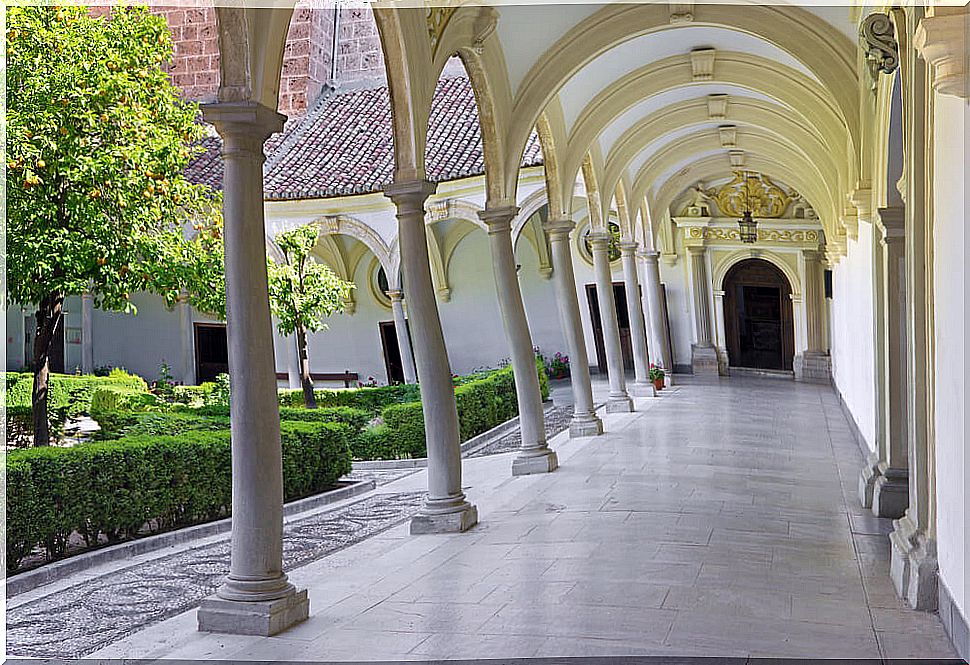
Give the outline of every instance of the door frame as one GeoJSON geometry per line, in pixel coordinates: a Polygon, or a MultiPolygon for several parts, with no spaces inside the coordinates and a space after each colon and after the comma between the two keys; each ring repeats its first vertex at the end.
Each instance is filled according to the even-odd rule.
{"type": "Polygon", "coordinates": [[[781,371],[792,371],[795,352],[794,345],[794,304],[792,300],[792,287],[788,278],[780,268],[771,262],[760,258],[748,258],[737,262],[729,268],[722,281],[724,333],[726,349],[730,367],[745,367],[738,364],[741,353],[738,325],[740,312],[737,308],[736,289],[746,286],[778,288],[779,300],[781,347],[781,371]],[[751,266],[758,266],[773,274],[774,279],[767,279],[757,275],[743,275],[744,268],[751,266]]]}
{"type": "MultiPolygon", "coordinates": [[[[203,329],[221,329],[226,332],[226,324],[206,322],[193,322],[193,351],[195,366],[196,381],[200,384],[204,382],[203,378],[201,352],[201,346],[199,342],[199,331],[203,329]]],[[[227,357],[226,370],[228,374],[228,337],[227,340],[227,357]]]]}

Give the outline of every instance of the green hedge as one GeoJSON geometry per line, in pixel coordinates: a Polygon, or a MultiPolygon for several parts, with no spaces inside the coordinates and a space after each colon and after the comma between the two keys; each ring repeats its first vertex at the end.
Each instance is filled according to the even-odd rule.
{"type": "MultiPolygon", "coordinates": [[[[189,431],[173,436],[142,435],[66,448],[47,447],[13,451],[6,456],[7,492],[7,567],[12,571],[38,546],[43,547],[49,559],[64,555],[69,536],[76,531],[92,546],[103,536],[110,541],[137,534],[146,524],[154,531],[175,528],[226,516],[231,505],[231,460],[229,431],[189,431]]],[[[349,444],[352,434],[348,426],[340,423],[286,422],[281,425],[285,499],[289,501],[328,489],[352,468],[349,444]]]]}
{"type": "Polygon", "coordinates": [[[118,432],[137,421],[136,414],[164,408],[163,403],[153,394],[146,392],[141,392],[122,387],[109,386],[96,389],[91,399],[90,414],[93,419],[97,421],[103,432],[102,438],[118,432]]]}
{"type": "MultiPolygon", "coordinates": [[[[519,413],[512,367],[506,367],[489,373],[480,374],[472,381],[458,381],[455,391],[461,441],[463,442],[515,417],[519,413]]],[[[427,455],[422,405],[420,401],[388,406],[382,412],[384,427],[362,432],[361,449],[373,454],[377,452],[380,459],[408,457],[423,457],[427,455]]],[[[548,379],[544,380],[544,370],[537,361],[542,397],[547,400],[549,392],[548,379]]]]}
{"type": "MultiPolygon", "coordinates": [[[[399,384],[395,385],[367,388],[328,390],[315,389],[314,394],[318,407],[350,407],[364,410],[375,415],[379,414],[388,404],[405,403],[420,400],[420,390],[418,386],[413,384],[399,384]]],[[[280,390],[279,395],[280,405],[286,407],[302,407],[304,403],[302,390],[280,390]]]]}

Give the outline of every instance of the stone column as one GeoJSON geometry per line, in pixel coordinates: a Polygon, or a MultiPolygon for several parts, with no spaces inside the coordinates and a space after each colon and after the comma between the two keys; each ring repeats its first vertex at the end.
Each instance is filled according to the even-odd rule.
{"type": "Polygon", "coordinates": [[[519,211],[516,207],[490,208],[478,213],[487,227],[498,300],[514,373],[521,437],[520,452],[513,461],[512,475],[521,475],[550,472],[558,467],[557,454],[547,446],[543,407],[537,372],[536,358],[519,285],[511,233],[511,221],[519,211]]]}
{"type": "Polygon", "coordinates": [[[571,437],[589,436],[603,434],[602,422],[595,413],[590,377],[588,359],[577,294],[570,247],[570,233],[575,225],[571,219],[547,220],[543,226],[550,240],[553,264],[553,277],[562,329],[570,359],[570,378],[574,399],[574,410],[569,429],[571,437]]]}
{"type": "Polygon", "coordinates": [[[81,371],[85,374],[92,374],[94,370],[93,333],[93,312],[94,308],[93,299],[93,295],[89,292],[84,292],[81,297],[81,340],[82,344],[81,353],[81,371]]]}
{"type": "Polygon", "coordinates": [[[883,306],[885,325],[881,326],[886,350],[884,356],[885,398],[880,406],[883,411],[881,415],[886,424],[886,458],[879,461],[873,489],[872,510],[879,517],[901,518],[905,512],[908,502],[908,444],[906,390],[906,304],[904,208],[884,208],[879,211],[883,227],[881,243],[885,284],[883,306]]]}
{"type": "MultiPolygon", "coordinates": [[[[934,475],[929,422],[933,416],[930,406],[932,347],[927,333],[933,304],[927,299],[932,290],[929,278],[933,268],[926,256],[933,240],[928,233],[927,205],[928,189],[926,159],[933,152],[923,148],[932,143],[927,128],[927,65],[909,48],[901,67],[904,107],[904,145],[913,149],[906,150],[904,166],[906,318],[906,372],[909,499],[905,515],[894,522],[894,530],[891,534],[891,577],[897,591],[913,609],[936,610],[938,597],[937,578],[938,565],[936,552],[934,475]]],[[[924,10],[919,6],[906,9],[908,20],[915,22],[922,18],[924,10]]],[[[917,29],[917,38],[924,31],[917,29]]]]}
{"type": "Polygon", "coordinates": [[[831,380],[831,360],[826,350],[825,343],[826,334],[825,329],[824,297],[822,265],[823,253],[816,250],[804,250],[802,254],[804,267],[804,299],[806,307],[806,336],[807,348],[803,353],[796,355],[793,365],[795,380],[828,384],[831,380]]]}
{"type": "Polygon", "coordinates": [[[692,370],[695,375],[718,376],[720,371],[717,353],[713,343],[709,291],[710,287],[706,263],[706,248],[702,245],[688,246],[689,267],[691,276],[691,284],[696,341],[692,348],[692,370]]]}
{"type": "Polygon", "coordinates": [[[204,599],[198,612],[199,630],[243,634],[271,635],[307,618],[309,606],[306,590],[297,591],[282,571],[283,503],[282,459],[271,318],[268,295],[262,177],[263,143],[271,134],[281,131],[286,118],[274,110],[251,102],[209,104],[203,107],[203,118],[215,126],[223,140],[224,183],[223,200],[229,373],[232,381],[230,413],[232,444],[232,530],[229,574],[214,596],[204,599]]]}
{"type": "Polygon", "coordinates": [[[643,295],[646,302],[646,312],[648,323],[648,348],[651,362],[666,369],[666,382],[670,385],[673,366],[672,355],[666,332],[663,307],[663,296],[659,270],[659,261],[660,253],[654,249],[638,252],[643,270],[644,284],[643,295]]]}
{"type": "Polygon", "coordinates": [[[436,190],[433,183],[419,180],[392,183],[385,188],[385,194],[396,205],[402,274],[410,313],[415,350],[417,375],[420,382],[428,460],[428,498],[419,513],[412,518],[409,531],[414,534],[466,531],[478,522],[477,508],[466,500],[461,484],[462,473],[459,428],[453,380],[432,281],[425,223],[425,201],[436,190]]]}
{"type": "Polygon", "coordinates": [[[607,406],[607,413],[633,411],[632,400],[626,390],[626,384],[615,303],[609,255],[609,245],[610,235],[602,230],[588,234],[593,259],[598,306],[601,322],[607,361],[607,368],[610,388],[607,406]]]}
{"type": "Polygon", "coordinates": [[[182,382],[187,385],[195,385],[197,381],[193,350],[194,346],[194,332],[192,312],[192,307],[189,301],[188,293],[183,292],[178,297],[176,306],[178,310],[180,333],[180,365],[179,369],[182,382]]]}
{"type": "Polygon", "coordinates": [[[405,384],[413,384],[417,383],[417,378],[408,325],[403,306],[403,292],[399,290],[391,290],[386,293],[390,299],[396,337],[403,369],[404,379],[405,384]]]}
{"type": "Polygon", "coordinates": [[[632,350],[634,358],[635,374],[635,382],[643,386],[650,387],[651,383],[649,379],[649,357],[644,315],[635,252],[638,246],[637,242],[621,242],[620,246],[623,269],[628,316],[630,321],[632,350]]]}

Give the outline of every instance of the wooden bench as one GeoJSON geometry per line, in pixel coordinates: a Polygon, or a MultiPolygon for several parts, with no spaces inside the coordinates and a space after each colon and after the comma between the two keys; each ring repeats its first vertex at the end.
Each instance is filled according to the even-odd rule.
{"type": "MultiPolygon", "coordinates": [[[[315,382],[343,382],[345,388],[356,387],[359,380],[359,374],[347,370],[342,373],[318,373],[310,372],[311,380],[315,382]]],[[[290,375],[286,372],[277,372],[275,377],[279,380],[287,380],[290,375]]]]}

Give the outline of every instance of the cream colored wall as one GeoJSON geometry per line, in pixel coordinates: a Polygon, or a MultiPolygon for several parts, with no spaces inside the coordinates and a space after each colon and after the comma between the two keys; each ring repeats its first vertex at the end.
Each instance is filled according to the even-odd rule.
{"type": "Polygon", "coordinates": [[[949,96],[937,96],[935,110],[935,134],[946,139],[935,141],[934,172],[934,231],[935,369],[935,393],[936,487],[938,555],[941,579],[965,616],[970,615],[970,575],[967,570],[970,544],[967,516],[970,509],[970,461],[966,415],[967,381],[970,371],[966,349],[966,304],[970,288],[970,272],[965,268],[970,247],[965,229],[968,219],[967,169],[970,165],[966,128],[970,120],[970,111],[965,100],[949,96]]]}
{"type": "Polygon", "coordinates": [[[872,393],[874,383],[873,326],[872,276],[873,272],[872,257],[873,225],[864,222],[859,224],[858,239],[847,241],[847,253],[835,268],[833,276],[833,299],[831,303],[831,347],[833,379],[870,449],[875,450],[875,412],[872,393]]]}

